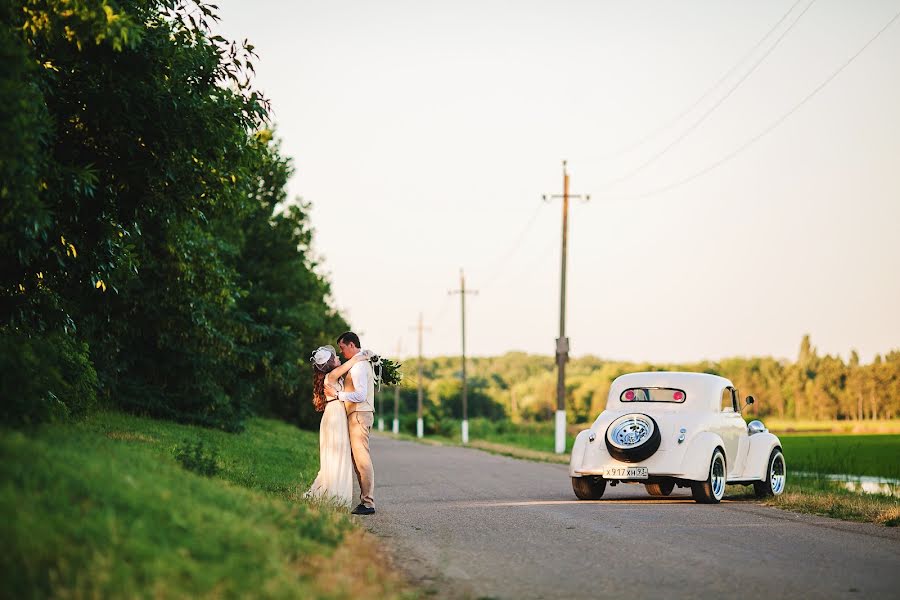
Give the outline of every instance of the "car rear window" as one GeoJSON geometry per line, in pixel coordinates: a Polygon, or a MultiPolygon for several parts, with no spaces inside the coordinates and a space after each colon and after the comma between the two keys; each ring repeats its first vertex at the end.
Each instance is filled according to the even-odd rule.
{"type": "Polygon", "coordinates": [[[680,389],[656,387],[646,388],[631,388],[624,390],[620,396],[620,401],[625,402],[668,402],[681,403],[685,401],[686,397],[686,393],[680,389]]]}

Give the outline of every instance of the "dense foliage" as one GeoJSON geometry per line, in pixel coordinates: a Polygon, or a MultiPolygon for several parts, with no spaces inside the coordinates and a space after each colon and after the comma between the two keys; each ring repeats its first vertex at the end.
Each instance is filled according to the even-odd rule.
{"type": "MultiPolygon", "coordinates": [[[[567,367],[567,417],[571,423],[583,423],[594,419],[605,407],[610,384],[619,375],[635,371],[670,370],[713,373],[731,379],[743,396],[752,395],[758,400],[744,414],[792,419],[890,419],[900,416],[900,351],[893,351],[867,365],[861,364],[855,351],[848,363],[835,356],[820,356],[807,337],[803,338],[797,362],[765,358],[736,358],[689,364],[660,364],[615,362],[587,357],[572,360],[567,367]]],[[[469,376],[469,418],[510,419],[514,421],[550,421],[556,408],[556,373],[554,357],[509,353],[498,357],[469,359],[467,369],[469,376]]],[[[461,417],[461,391],[459,359],[450,356],[423,360],[423,403],[426,432],[439,434],[452,433],[453,421],[461,417]]],[[[417,360],[405,360],[406,386],[400,390],[400,411],[404,429],[415,431],[417,360]]],[[[393,398],[389,390],[382,397],[386,414],[393,411],[393,398]]]]}
{"type": "Polygon", "coordinates": [[[35,422],[60,414],[82,412],[99,400],[141,413],[235,430],[255,410],[311,425],[315,420],[308,396],[310,378],[306,352],[349,327],[329,305],[329,285],[316,271],[306,203],[285,203],[285,184],[292,170],[267,129],[268,104],[249,84],[254,47],[228,41],[210,32],[214,6],[186,0],[0,0],[0,51],[4,67],[0,75],[0,207],[0,359],[4,422],[35,422]]]}

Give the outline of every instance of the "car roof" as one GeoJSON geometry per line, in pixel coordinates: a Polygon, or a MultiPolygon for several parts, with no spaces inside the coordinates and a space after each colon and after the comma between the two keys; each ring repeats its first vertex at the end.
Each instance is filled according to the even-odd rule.
{"type": "Polygon", "coordinates": [[[625,374],[615,379],[611,386],[607,405],[630,405],[620,401],[621,393],[630,388],[649,387],[672,388],[683,390],[686,395],[685,403],[700,408],[705,406],[717,410],[721,399],[720,395],[723,388],[733,385],[731,381],[720,376],[704,373],[658,371],[625,374]]]}

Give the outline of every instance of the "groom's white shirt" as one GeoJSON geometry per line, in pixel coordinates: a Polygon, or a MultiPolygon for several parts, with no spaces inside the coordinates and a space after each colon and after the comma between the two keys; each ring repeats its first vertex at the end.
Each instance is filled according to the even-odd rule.
{"type": "Polygon", "coordinates": [[[367,361],[360,361],[350,369],[349,374],[352,380],[354,388],[354,392],[346,392],[342,391],[338,392],[338,399],[355,403],[362,403],[367,401],[368,379],[369,370],[367,361]]]}

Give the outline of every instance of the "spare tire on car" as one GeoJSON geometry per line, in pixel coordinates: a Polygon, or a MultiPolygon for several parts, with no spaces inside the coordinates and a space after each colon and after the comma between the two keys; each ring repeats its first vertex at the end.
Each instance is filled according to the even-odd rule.
{"type": "Polygon", "coordinates": [[[659,427],[653,418],[648,415],[639,413],[630,413],[617,418],[608,426],[605,438],[608,451],[612,457],[622,462],[633,463],[642,461],[653,455],[659,447],[661,438],[659,427]]]}

